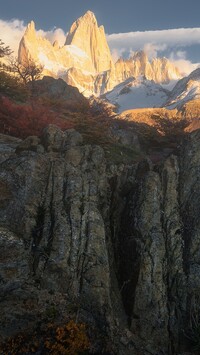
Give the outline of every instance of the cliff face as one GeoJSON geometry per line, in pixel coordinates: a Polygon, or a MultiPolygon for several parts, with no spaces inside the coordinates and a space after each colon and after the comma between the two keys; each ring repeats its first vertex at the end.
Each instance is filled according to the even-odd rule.
{"type": "Polygon", "coordinates": [[[98,27],[97,21],[94,14],[90,11],[87,11],[86,14],[73,23],[68,34],[66,38],[66,45],[74,45],[79,48],[86,53],[89,58],[91,58],[92,63],[94,67],[97,72],[101,72],[110,69],[112,64],[112,59],[109,47],[108,46],[103,26],[98,27]]]}
{"type": "Polygon", "coordinates": [[[199,198],[200,184],[199,180],[200,132],[196,131],[188,136],[178,154],[169,156],[162,165],[154,166],[147,159],[131,166],[107,166],[103,150],[97,146],[83,145],[81,135],[72,129],[63,133],[54,126],[49,126],[41,139],[27,138],[23,143],[1,135],[0,197],[1,299],[1,335],[11,335],[19,329],[26,329],[36,323],[39,316],[38,309],[43,310],[45,302],[53,297],[57,308],[63,307],[62,312],[66,312],[67,303],[71,300],[78,300],[80,306],[78,315],[88,321],[105,328],[113,343],[118,342],[119,354],[178,354],[187,349],[187,340],[186,336],[191,315],[199,305],[200,277],[199,198]]]}
{"type": "Polygon", "coordinates": [[[178,70],[173,63],[166,58],[155,58],[150,62],[147,56],[144,51],[140,51],[133,53],[135,54],[126,60],[121,58],[115,63],[115,69],[113,74],[118,82],[122,82],[128,78],[132,76],[136,78],[139,76],[145,76],[146,79],[155,81],[157,83],[163,83],[168,82],[171,80],[176,80],[182,77],[181,76],[178,70]]]}

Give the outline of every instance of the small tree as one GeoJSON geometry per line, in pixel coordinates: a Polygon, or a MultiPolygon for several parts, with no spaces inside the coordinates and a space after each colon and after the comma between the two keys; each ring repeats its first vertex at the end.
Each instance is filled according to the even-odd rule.
{"type": "Polygon", "coordinates": [[[17,74],[22,80],[24,83],[25,84],[29,83],[29,82],[33,83],[40,78],[43,70],[43,66],[38,64],[34,62],[34,60],[30,58],[25,60],[26,61],[21,62],[16,58],[12,58],[10,62],[10,71],[17,74]]]}
{"type": "Polygon", "coordinates": [[[0,38],[0,96],[3,95],[7,96],[20,101],[24,101],[25,100],[27,96],[27,92],[25,86],[20,82],[19,77],[15,77],[13,74],[12,76],[12,71],[9,65],[10,58],[4,60],[5,57],[10,56],[13,52],[8,45],[6,47],[0,38]]]}
{"type": "Polygon", "coordinates": [[[0,40],[0,58],[4,58],[2,57],[8,56],[12,54],[12,51],[9,46],[5,46],[1,39],[0,40]]]}

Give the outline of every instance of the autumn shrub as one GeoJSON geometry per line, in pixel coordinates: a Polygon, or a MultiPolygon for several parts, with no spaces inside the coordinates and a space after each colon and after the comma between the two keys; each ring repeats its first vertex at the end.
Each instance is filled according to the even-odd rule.
{"type": "Polygon", "coordinates": [[[30,336],[20,334],[12,338],[10,338],[4,343],[0,344],[0,354],[13,355],[19,355],[30,353],[35,353],[40,346],[40,345],[35,334],[30,336]]]}
{"type": "Polygon", "coordinates": [[[0,353],[4,354],[15,355],[24,355],[28,353],[34,353],[38,352],[41,354],[64,355],[76,355],[85,353],[90,348],[90,344],[88,336],[86,330],[86,325],[82,323],[77,323],[73,320],[69,320],[66,324],[58,326],[54,324],[49,324],[43,329],[38,329],[32,334],[21,335],[21,334],[9,339],[6,343],[0,345],[0,353]]]}
{"type": "Polygon", "coordinates": [[[154,127],[163,135],[170,138],[172,140],[176,140],[183,136],[185,128],[188,126],[189,122],[184,118],[174,117],[170,117],[170,118],[166,116],[166,117],[153,116],[151,117],[155,119],[155,122],[154,127]]]}
{"type": "Polygon", "coordinates": [[[55,330],[52,326],[51,338],[50,336],[45,342],[45,346],[47,350],[48,349],[51,354],[56,355],[75,355],[85,351],[89,349],[89,340],[86,333],[86,328],[85,324],[80,323],[76,323],[72,320],[65,325],[60,327],[57,327],[55,330]]]}
{"type": "Polygon", "coordinates": [[[68,119],[68,120],[60,118],[58,114],[49,109],[49,107],[39,104],[38,101],[24,104],[21,104],[14,102],[7,97],[0,97],[0,133],[9,134],[21,138],[26,138],[27,136],[34,135],[39,136],[44,128],[49,124],[54,124],[64,130],[68,129],[73,127],[73,122],[68,119]]]}

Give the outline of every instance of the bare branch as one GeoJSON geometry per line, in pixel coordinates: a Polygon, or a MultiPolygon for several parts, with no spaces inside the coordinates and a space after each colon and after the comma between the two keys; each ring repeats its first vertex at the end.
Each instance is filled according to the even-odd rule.
{"type": "Polygon", "coordinates": [[[32,82],[32,83],[40,78],[43,70],[43,66],[40,65],[35,63],[32,59],[28,59],[22,62],[18,62],[20,61],[16,58],[12,58],[10,61],[10,67],[12,72],[17,74],[23,81],[26,84],[30,82],[32,82]]]}
{"type": "Polygon", "coordinates": [[[2,58],[2,57],[11,55],[13,52],[10,48],[9,46],[4,46],[4,41],[3,43],[1,39],[0,41],[0,58],[2,58]]]}

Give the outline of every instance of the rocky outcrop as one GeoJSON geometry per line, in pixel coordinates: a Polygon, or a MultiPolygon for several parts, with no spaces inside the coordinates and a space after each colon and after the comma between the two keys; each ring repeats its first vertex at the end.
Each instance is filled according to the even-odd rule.
{"type": "MultiPolygon", "coordinates": [[[[105,226],[101,206],[105,205],[108,185],[106,179],[104,151],[98,147],[82,146],[82,136],[73,129],[63,133],[54,126],[50,126],[45,132],[41,140],[33,137],[27,139],[17,147],[15,155],[3,160],[1,167],[1,218],[1,244],[3,259],[1,257],[1,291],[4,296],[3,301],[10,303],[7,298],[12,292],[20,294],[24,289],[30,288],[32,281],[37,287],[54,292],[61,292],[67,294],[71,297],[85,300],[85,307],[101,310],[106,319],[111,314],[110,281],[109,262],[105,226]],[[14,165],[10,166],[10,158],[14,165]],[[42,145],[44,152],[40,152],[42,145]],[[8,226],[12,219],[12,225],[8,226]],[[47,278],[47,274],[52,276],[47,278]]],[[[1,332],[10,332],[18,320],[9,321],[9,316],[3,312],[4,326],[1,322],[1,332]]],[[[27,290],[27,297],[31,296],[27,290]]]]}
{"type": "Polygon", "coordinates": [[[49,76],[44,76],[41,80],[37,80],[31,84],[31,88],[33,91],[33,95],[37,97],[44,98],[48,100],[56,103],[56,101],[62,103],[63,106],[70,107],[74,111],[80,111],[80,106],[83,109],[89,108],[89,103],[88,99],[83,96],[76,87],[66,84],[65,80],[59,79],[55,79],[49,76]]]}
{"type": "Polygon", "coordinates": [[[0,140],[1,150],[0,185],[0,252],[1,302],[1,333],[5,336],[33,325],[41,315],[37,309],[44,309],[45,302],[55,297],[59,302],[53,301],[59,312],[66,312],[65,305],[69,304],[72,299],[78,301],[80,318],[84,316],[84,320],[105,329],[113,344],[118,343],[116,353],[141,355],[154,354],[181,354],[191,346],[186,336],[196,329],[192,321],[199,311],[200,272],[199,267],[199,177],[200,132],[196,131],[187,136],[179,152],[170,156],[156,167],[148,158],[129,166],[108,164],[105,158],[103,149],[97,146],[84,145],[80,134],[72,129],[62,132],[55,126],[49,126],[40,139],[32,137],[23,142],[0,140]],[[10,149],[5,148],[11,143],[10,149]]]}

